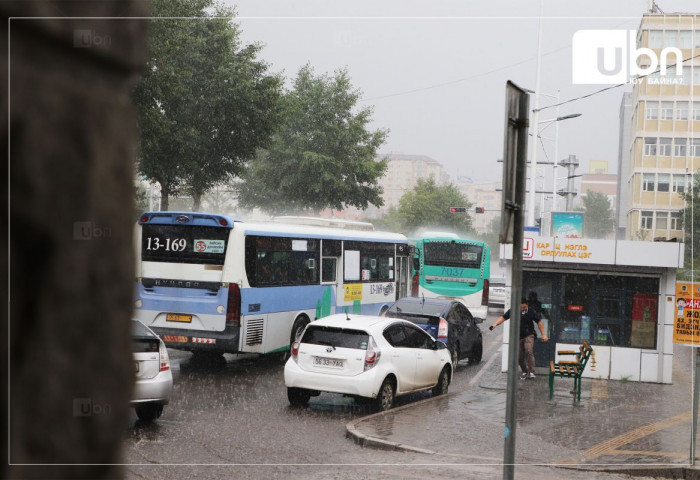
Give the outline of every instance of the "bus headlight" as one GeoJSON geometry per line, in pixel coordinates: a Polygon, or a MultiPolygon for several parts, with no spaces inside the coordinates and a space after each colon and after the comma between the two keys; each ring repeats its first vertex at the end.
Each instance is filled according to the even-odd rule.
{"type": "Polygon", "coordinates": [[[218,307],[217,305],[217,312],[221,314],[225,313],[225,307],[223,305],[219,305],[218,307]]]}
{"type": "Polygon", "coordinates": [[[137,300],[135,303],[135,307],[137,308],[141,308],[142,306],[143,305],[141,300],[137,300]]]}

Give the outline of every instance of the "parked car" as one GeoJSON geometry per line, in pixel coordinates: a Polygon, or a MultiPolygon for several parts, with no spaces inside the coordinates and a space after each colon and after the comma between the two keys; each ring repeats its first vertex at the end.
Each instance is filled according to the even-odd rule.
{"type": "Polygon", "coordinates": [[[324,392],[333,392],[349,395],[359,399],[370,399],[379,410],[386,410],[392,407],[395,397],[430,388],[435,396],[447,393],[453,372],[449,350],[444,345],[410,322],[393,318],[349,314],[336,314],[311,322],[292,345],[290,359],[285,363],[284,378],[290,404],[294,406],[305,406],[311,397],[324,392]]]}
{"type": "Polygon", "coordinates": [[[489,306],[492,306],[504,308],[508,301],[509,300],[510,290],[507,286],[507,282],[505,277],[491,277],[489,285],[489,306]]]}
{"type": "Polygon", "coordinates": [[[132,320],[132,344],[135,373],[135,385],[131,401],[139,420],[150,422],[161,416],[165,405],[169,403],[173,387],[173,379],[167,349],[164,343],[153,331],[137,320],[132,320]]]}
{"type": "Polygon", "coordinates": [[[419,326],[439,341],[446,344],[452,355],[452,363],[455,367],[459,360],[468,359],[470,363],[480,363],[483,354],[482,335],[479,326],[483,319],[473,317],[467,307],[459,301],[439,298],[409,297],[404,297],[397,300],[384,314],[388,317],[405,319],[419,326]]]}

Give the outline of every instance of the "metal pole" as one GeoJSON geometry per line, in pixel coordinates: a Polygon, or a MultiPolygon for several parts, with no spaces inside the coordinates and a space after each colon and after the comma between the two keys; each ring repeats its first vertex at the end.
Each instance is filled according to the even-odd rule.
{"type": "MultiPolygon", "coordinates": [[[[558,146],[559,124],[558,120],[555,124],[555,145],[553,167],[552,192],[552,212],[556,211],[557,192],[556,185],[556,175],[558,164],[558,146]]],[[[556,113],[556,117],[559,118],[560,108],[558,104],[557,106],[556,113]]],[[[560,91],[557,91],[557,105],[560,99],[560,91]]]]}
{"type": "Polygon", "coordinates": [[[691,434],[690,457],[690,461],[691,465],[695,465],[695,449],[697,428],[698,406],[698,400],[700,396],[700,385],[698,381],[698,376],[700,372],[700,351],[698,348],[694,348],[696,356],[695,369],[693,379],[693,394],[692,417],[691,434]]]}
{"type": "MultiPolygon", "coordinates": [[[[518,208],[514,213],[513,232],[513,245],[511,309],[509,333],[506,412],[504,438],[504,461],[503,478],[509,480],[514,479],[516,428],[517,374],[519,349],[520,301],[522,289],[522,260],[524,227],[523,222],[523,208],[525,197],[527,162],[527,126],[519,131],[516,167],[516,174],[515,197],[518,208]]],[[[521,100],[520,111],[524,117],[527,113],[529,98],[524,95],[521,100]]]]}
{"type": "Polygon", "coordinates": [[[568,177],[567,184],[566,207],[566,211],[572,211],[573,206],[574,190],[574,176],[575,170],[578,165],[578,162],[575,155],[570,155],[567,161],[567,165],[568,177]]]}
{"type": "Polygon", "coordinates": [[[528,211],[527,226],[535,226],[535,202],[536,190],[535,185],[537,148],[539,107],[541,58],[542,41],[543,9],[543,0],[540,0],[540,10],[538,36],[537,65],[536,68],[536,79],[534,97],[534,103],[532,124],[533,132],[533,140],[531,148],[530,167],[529,197],[527,203],[528,211]]]}

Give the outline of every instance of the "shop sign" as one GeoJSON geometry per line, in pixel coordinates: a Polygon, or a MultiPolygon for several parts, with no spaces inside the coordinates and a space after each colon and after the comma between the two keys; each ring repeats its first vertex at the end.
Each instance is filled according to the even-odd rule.
{"type": "Polygon", "coordinates": [[[583,311],[583,306],[581,305],[568,305],[568,311],[573,311],[578,312],[583,311]]]}
{"type": "Polygon", "coordinates": [[[689,282],[677,282],[676,285],[674,333],[673,338],[674,343],[688,344],[694,346],[700,346],[700,284],[689,282]]]}

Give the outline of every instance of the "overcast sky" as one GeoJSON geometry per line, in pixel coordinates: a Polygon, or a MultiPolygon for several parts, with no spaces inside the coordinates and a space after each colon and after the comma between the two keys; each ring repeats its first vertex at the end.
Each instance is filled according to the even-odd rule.
{"type": "MultiPolygon", "coordinates": [[[[467,176],[478,182],[500,180],[503,143],[505,84],[508,79],[525,88],[535,90],[540,0],[443,1],[273,0],[225,0],[236,7],[245,43],[259,42],[265,45],[260,56],[271,65],[272,70],[293,79],[300,67],[309,62],[319,74],[347,67],[354,86],[364,92],[361,104],[374,106],[372,127],[391,130],[381,153],[397,152],[426,155],[440,162],[452,177],[467,176]]],[[[601,89],[598,85],[572,85],[572,36],[579,29],[637,29],[648,6],[648,0],[596,0],[578,1],[544,0],[540,92],[566,100],[601,89]]],[[[562,106],[559,115],[581,113],[582,117],[559,122],[559,159],[575,153],[581,161],[580,173],[587,172],[589,160],[608,160],[611,173],[616,173],[620,103],[623,92],[632,90],[630,85],[562,106]]],[[[657,0],[664,13],[700,11],[698,0],[657,0]]],[[[554,158],[554,126],[543,123],[544,148],[539,148],[538,159],[554,158]]],[[[551,188],[551,169],[542,167],[544,188],[551,188]]],[[[557,116],[555,109],[540,113],[540,122],[557,116]]],[[[555,102],[544,95],[539,106],[555,102]]]]}

